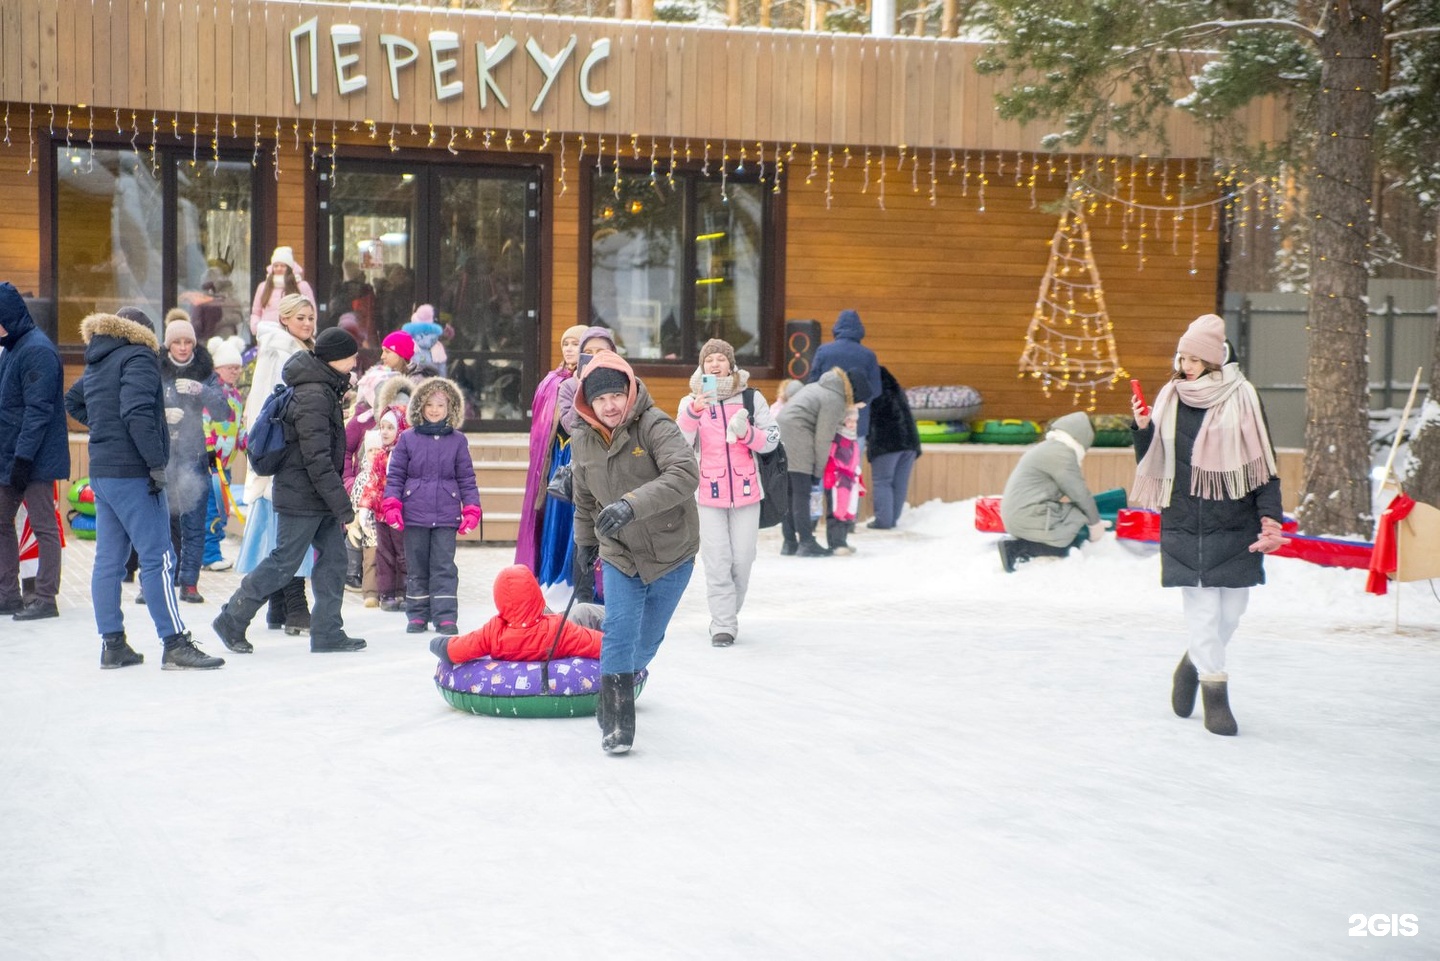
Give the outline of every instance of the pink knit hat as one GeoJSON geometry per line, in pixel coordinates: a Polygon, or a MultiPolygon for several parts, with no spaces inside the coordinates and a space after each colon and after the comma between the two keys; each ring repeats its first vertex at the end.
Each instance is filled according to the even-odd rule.
{"type": "Polygon", "coordinates": [[[1194,356],[1218,368],[1224,365],[1226,357],[1226,332],[1224,319],[1214,314],[1205,314],[1193,321],[1178,343],[1177,353],[1194,356]]]}
{"type": "Polygon", "coordinates": [[[414,341],[410,334],[403,331],[394,331],[385,337],[382,342],[382,348],[389,349],[408,362],[413,359],[415,351],[414,341]]]}

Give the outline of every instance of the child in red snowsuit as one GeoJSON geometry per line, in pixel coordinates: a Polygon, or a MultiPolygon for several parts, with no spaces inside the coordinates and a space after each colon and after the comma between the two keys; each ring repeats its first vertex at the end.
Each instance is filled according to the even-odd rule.
{"type": "Polygon", "coordinates": [[[525,565],[511,565],[497,575],[493,589],[497,614],[478,629],[459,636],[434,638],[431,651],[454,664],[489,656],[495,660],[534,661],[571,657],[599,658],[602,638],[603,608],[592,604],[575,604],[561,629],[562,615],[546,610],[542,592],[533,572],[525,565]],[[556,641],[557,628],[561,634],[556,641]]]}

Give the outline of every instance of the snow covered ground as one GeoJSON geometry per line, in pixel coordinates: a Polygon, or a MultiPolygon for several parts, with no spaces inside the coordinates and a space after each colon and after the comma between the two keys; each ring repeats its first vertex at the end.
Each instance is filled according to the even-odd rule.
{"type": "MultiPolygon", "coordinates": [[[[973,531],[971,504],[932,504],[906,514],[897,532],[859,531],[855,557],[814,560],[778,557],[778,533],[766,531],[737,646],[712,650],[698,569],[639,703],[636,749],[629,757],[604,757],[593,720],[506,720],[458,714],[434,692],[427,635],[405,636],[400,618],[346,601],[347,626],[371,642],[363,655],[309,655],[305,642],[252,626],[257,652],[213,673],[164,673],[142,608],[125,607],[143,667],[102,673],[87,598],[89,544],[71,545],[60,620],[0,627],[0,959],[374,959],[460,956],[557,959],[1440,958],[1440,603],[1427,583],[1401,586],[1398,633],[1394,598],[1363,594],[1364,575],[1273,558],[1231,650],[1232,698],[1241,736],[1221,739],[1169,712],[1169,676],[1184,646],[1178,592],[1160,589],[1157,556],[1108,539],[1067,560],[1001,573],[991,537],[973,531]],[[1418,934],[1356,937],[1354,915],[1416,914],[1418,934]]],[[[489,584],[509,550],[462,549],[462,623],[473,626],[490,614],[489,584]]],[[[203,574],[207,605],[185,608],[202,647],[225,654],[207,625],[237,578],[203,574]]]]}

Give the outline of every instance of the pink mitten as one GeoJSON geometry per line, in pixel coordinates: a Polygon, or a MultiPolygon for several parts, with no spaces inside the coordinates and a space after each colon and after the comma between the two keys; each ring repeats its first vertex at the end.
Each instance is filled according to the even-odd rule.
{"type": "Polygon", "coordinates": [[[391,498],[382,499],[380,515],[385,524],[398,531],[404,531],[402,505],[398,498],[391,498]]]}
{"type": "Polygon", "coordinates": [[[482,516],[482,512],[479,505],[465,505],[462,509],[462,519],[457,532],[462,535],[466,534],[475,529],[479,524],[482,516]]]}

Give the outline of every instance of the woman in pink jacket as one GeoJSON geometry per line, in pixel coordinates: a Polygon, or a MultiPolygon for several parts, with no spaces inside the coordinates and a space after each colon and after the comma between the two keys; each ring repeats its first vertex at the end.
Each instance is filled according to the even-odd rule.
{"type": "Polygon", "coordinates": [[[738,614],[744,602],[756,548],[763,491],[754,454],[772,451],[780,441],[779,429],[759,391],[747,387],[748,372],[736,369],[734,348],[723,340],[711,339],[700,350],[700,365],[690,380],[691,393],[681,401],[676,421],[684,437],[697,448],[701,478],[697,495],[699,505],[701,553],[705,573],[712,645],[725,648],[733,644],[738,631],[738,614]],[[753,424],[745,405],[747,393],[754,409],[753,424]],[[714,377],[714,390],[706,389],[706,375],[714,377]]]}

